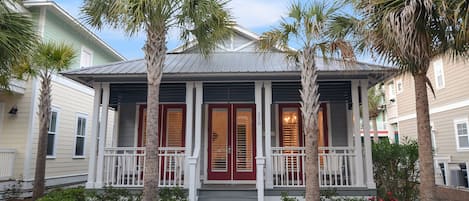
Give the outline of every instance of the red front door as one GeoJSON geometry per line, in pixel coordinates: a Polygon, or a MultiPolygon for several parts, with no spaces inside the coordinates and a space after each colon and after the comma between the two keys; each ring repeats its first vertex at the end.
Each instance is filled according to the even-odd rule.
{"type": "Polygon", "coordinates": [[[251,104],[214,104],[209,106],[209,111],[208,154],[208,180],[255,180],[255,109],[255,105],[251,104]]]}

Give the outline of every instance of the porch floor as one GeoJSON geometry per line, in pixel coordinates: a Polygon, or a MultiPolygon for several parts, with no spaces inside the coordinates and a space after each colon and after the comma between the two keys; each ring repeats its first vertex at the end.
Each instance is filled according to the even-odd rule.
{"type": "Polygon", "coordinates": [[[201,188],[201,190],[257,190],[255,184],[203,184],[201,188]]]}

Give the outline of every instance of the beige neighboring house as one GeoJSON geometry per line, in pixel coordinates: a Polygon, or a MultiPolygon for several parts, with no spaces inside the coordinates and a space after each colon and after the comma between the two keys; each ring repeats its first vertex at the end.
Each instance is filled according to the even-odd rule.
{"type": "MultiPolygon", "coordinates": [[[[453,185],[467,186],[467,173],[464,168],[469,160],[469,61],[461,59],[455,60],[446,57],[438,58],[433,60],[427,75],[435,92],[435,97],[428,88],[428,96],[430,112],[431,130],[432,143],[434,151],[435,164],[437,177],[437,183],[443,184],[444,182],[442,177],[449,178],[448,184],[453,185]]],[[[386,97],[386,122],[390,133],[394,133],[401,140],[405,137],[416,139],[417,135],[414,83],[413,78],[409,73],[405,75],[400,75],[385,81],[386,97]]]]}
{"type": "MultiPolygon", "coordinates": [[[[48,187],[80,184],[86,182],[88,169],[88,160],[90,145],[88,141],[91,131],[91,123],[93,107],[94,90],[77,82],[71,80],[60,75],[54,75],[52,85],[52,116],[49,129],[46,170],[46,183],[48,187]]],[[[38,108],[40,88],[40,79],[34,79],[24,80],[14,80],[11,84],[11,92],[0,91],[0,201],[3,191],[9,188],[21,188],[27,192],[31,191],[34,176],[38,135],[38,108]]],[[[36,25],[37,34],[45,41],[49,40],[71,44],[76,51],[77,56],[71,65],[72,69],[77,69],[94,65],[100,65],[125,60],[125,58],[118,53],[56,4],[52,1],[24,1],[24,8],[31,16],[36,25]]],[[[114,113],[110,111],[109,116],[108,133],[112,133],[114,113]]]]}

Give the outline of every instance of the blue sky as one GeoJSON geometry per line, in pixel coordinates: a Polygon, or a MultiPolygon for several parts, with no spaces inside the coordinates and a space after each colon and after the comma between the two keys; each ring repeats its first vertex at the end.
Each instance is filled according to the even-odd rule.
{"type": "MultiPolygon", "coordinates": [[[[285,15],[290,1],[286,0],[232,0],[228,6],[237,23],[253,32],[260,34],[263,32],[268,30],[278,23],[282,16],[285,15]]],[[[145,34],[140,34],[130,37],[126,36],[121,30],[106,29],[98,30],[89,28],[106,42],[128,59],[132,59],[143,58],[143,53],[142,49],[145,39],[145,34]]],[[[73,16],[81,21],[80,7],[83,1],[81,0],[54,0],[58,5],[63,8],[73,16]]],[[[178,40],[176,31],[169,31],[168,40],[168,49],[171,50],[181,43],[178,40]]]]}

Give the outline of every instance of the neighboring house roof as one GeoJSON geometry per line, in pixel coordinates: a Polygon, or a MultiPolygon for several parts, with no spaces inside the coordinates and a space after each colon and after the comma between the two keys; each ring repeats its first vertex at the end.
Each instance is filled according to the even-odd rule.
{"type": "Polygon", "coordinates": [[[82,24],[76,19],[67,12],[53,1],[47,0],[27,0],[22,3],[26,7],[40,7],[44,6],[46,7],[59,16],[60,16],[64,17],[62,19],[76,29],[86,36],[88,36],[90,39],[106,49],[112,54],[118,58],[122,60],[126,60],[126,58],[101,39],[95,34],[82,24]]]}
{"type": "MultiPolygon", "coordinates": [[[[222,53],[213,53],[207,58],[200,54],[196,53],[168,53],[165,62],[163,79],[186,80],[234,79],[239,78],[255,80],[256,79],[289,79],[293,78],[298,79],[300,74],[300,67],[294,62],[286,59],[286,55],[282,53],[268,52],[270,53],[248,52],[226,52],[222,53]]],[[[102,80],[112,81],[113,78],[125,82],[125,79],[131,80],[146,77],[146,67],[144,59],[112,63],[110,64],[68,71],[61,73],[64,75],[79,82],[90,85],[90,81],[97,80],[102,80]]],[[[352,76],[362,78],[370,76],[376,80],[371,81],[375,83],[390,75],[394,68],[376,65],[359,62],[351,63],[347,64],[338,60],[330,60],[326,62],[321,58],[317,58],[316,63],[320,76],[333,78],[348,77],[352,76]]]]}

